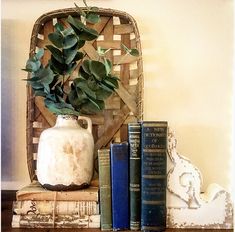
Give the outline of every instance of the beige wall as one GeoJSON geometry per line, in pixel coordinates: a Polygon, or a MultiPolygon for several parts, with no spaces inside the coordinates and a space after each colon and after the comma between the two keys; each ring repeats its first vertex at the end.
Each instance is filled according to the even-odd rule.
{"type": "MultiPolygon", "coordinates": [[[[119,1],[115,0],[97,0],[88,2],[90,5],[118,9],[128,12],[136,19],[140,32],[143,52],[145,85],[144,108],[144,119],[149,120],[168,120],[171,127],[175,130],[178,141],[178,151],[192,160],[201,171],[204,177],[203,191],[210,182],[216,182],[231,190],[232,128],[232,75],[233,68],[232,64],[233,52],[233,0],[146,0],[142,1],[132,0],[119,1]]],[[[34,22],[40,15],[51,10],[73,6],[73,0],[2,0],[2,7],[2,189],[17,189],[29,182],[26,161],[26,141],[25,137],[26,119],[26,99],[25,82],[21,81],[27,75],[21,70],[28,56],[31,32],[34,22]]]]}

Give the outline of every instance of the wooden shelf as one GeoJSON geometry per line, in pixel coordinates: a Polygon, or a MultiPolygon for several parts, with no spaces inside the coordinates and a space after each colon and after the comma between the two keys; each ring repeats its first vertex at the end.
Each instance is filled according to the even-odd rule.
{"type": "MultiPolygon", "coordinates": [[[[74,232],[78,231],[87,232],[102,232],[98,229],[51,229],[47,228],[43,229],[23,229],[11,228],[12,212],[12,203],[15,199],[15,195],[16,191],[12,190],[2,190],[1,193],[2,202],[1,205],[1,221],[2,225],[1,226],[1,231],[4,232],[34,232],[32,231],[41,232],[54,232],[58,231],[63,232],[74,232]]],[[[167,229],[166,232],[222,232],[220,231],[228,232],[232,232],[232,230],[220,230],[190,229],[167,229]]],[[[124,231],[127,232],[129,231],[124,231]]]]}

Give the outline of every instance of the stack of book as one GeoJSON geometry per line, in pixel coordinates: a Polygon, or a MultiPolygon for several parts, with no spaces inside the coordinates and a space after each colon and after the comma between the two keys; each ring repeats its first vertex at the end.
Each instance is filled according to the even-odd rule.
{"type": "Polygon", "coordinates": [[[128,124],[128,142],[116,143],[111,144],[110,148],[98,150],[99,172],[99,183],[86,189],[74,191],[63,191],[59,192],[46,190],[37,182],[34,182],[18,191],[16,195],[16,200],[13,205],[13,212],[12,227],[19,228],[99,228],[102,230],[125,230],[164,231],[166,226],[166,177],[167,171],[166,167],[167,155],[167,122],[156,121],[148,122],[144,121],[139,123],[132,123],[128,124]]]}
{"type": "Polygon", "coordinates": [[[100,228],[99,200],[98,199],[98,188],[97,186],[75,191],[62,191],[60,192],[45,190],[36,180],[29,185],[16,192],[16,201],[13,202],[13,210],[12,227],[15,228],[100,228]]]}
{"type": "Polygon", "coordinates": [[[111,144],[110,149],[102,149],[98,150],[100,191],[101,227],[102,230],[112,229],[115,230],[126,230],[124,229],[151,231],[164,231],[166,226],[166,176],[167,168],[166,164],[167,158],[167,122],[158,121],[144,122],[138,123],[130,123],[128,126],[128,142],[111,144]]]}

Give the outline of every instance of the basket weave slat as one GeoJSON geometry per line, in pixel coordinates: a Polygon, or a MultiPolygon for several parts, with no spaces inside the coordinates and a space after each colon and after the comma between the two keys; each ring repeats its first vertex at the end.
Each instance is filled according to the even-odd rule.
{"type": "MultiPolygon", "coordinates": [[[[108,9],[98,9],[101,16],[101,22],[97,24],[88,26],[93,27],[99,34],[99,38],[95,41],[88,42],[83,48],[84,55],[84,59],[92,58],[93,59],[99,59],[96,51],[98,46],[105,48],[113,48],[106,55],[116,66],[112,72],[121,79],[119,89],[105,101],[105,110],[95,115],[89,115],[93,124],[93,135],[95,143],[95,154],[99,148],[108,147],[112,141],[119,142],[127,140],[127,124],[142,119],[143,112],[143,75],[141,49],[139,34],[135,20],[129,15],[124,12],[108,9]],[[133,57],[129,55],[124,55],[124,51],[121,45],[122,43],[131,48],[137,48],[140,52],[140,57],[133,57]]],[[[27,90],[27,160],[29,172],[31,180],[37,179],[36,172],[36,166],[38,139],[43,130],[52,126],[55,124],[56,117],[45,108],[42,97],[34,97],[32,90],[28,85],[27,90]]],[[[31,38],[30,53],[28,54],[32,57],[38,48],[44,47],[50,43],[47,37],[49,33],[53,32],[53,22],[60,22],[65,26],[69,24],[65,21],[68,15],[80,18],[74,7],[53,11],[43,15],[35,22],[31,38]]],[[[81,64],[79,63],[72,74],[70,79],[66,81],[67,87],[72,80],[77,77],[77,72],[81,64]]],[[[42,61],[44,65],[50,58],[50,54],[47,50],[42,61]]]]}
{"type": "MultiPolygon", "coordinates": [[[[43,32],[44,40],[43,44],[41,45],[45,45],[44,46],[48,44],[51,44],[48,38],[48,35],[52,32],[54,31],[53,24],[52,20],[48,21],[47,23],[45,23],[43,32]]],[[[50,58],[50,54],[49,50],[45,50],[45,51],[42,62],[45,65],[47,63],[50,58]]]]}

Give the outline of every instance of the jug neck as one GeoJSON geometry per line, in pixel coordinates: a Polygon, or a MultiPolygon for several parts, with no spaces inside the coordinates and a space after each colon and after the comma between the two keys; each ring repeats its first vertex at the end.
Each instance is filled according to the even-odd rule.
{"type": "Polygon", "coordinates": [[[79,126],[77,119],[77,116],[73,115],[58,115],[56,121],[55,127],[67,127],[80,128],[80,124],[79,126]]]}

